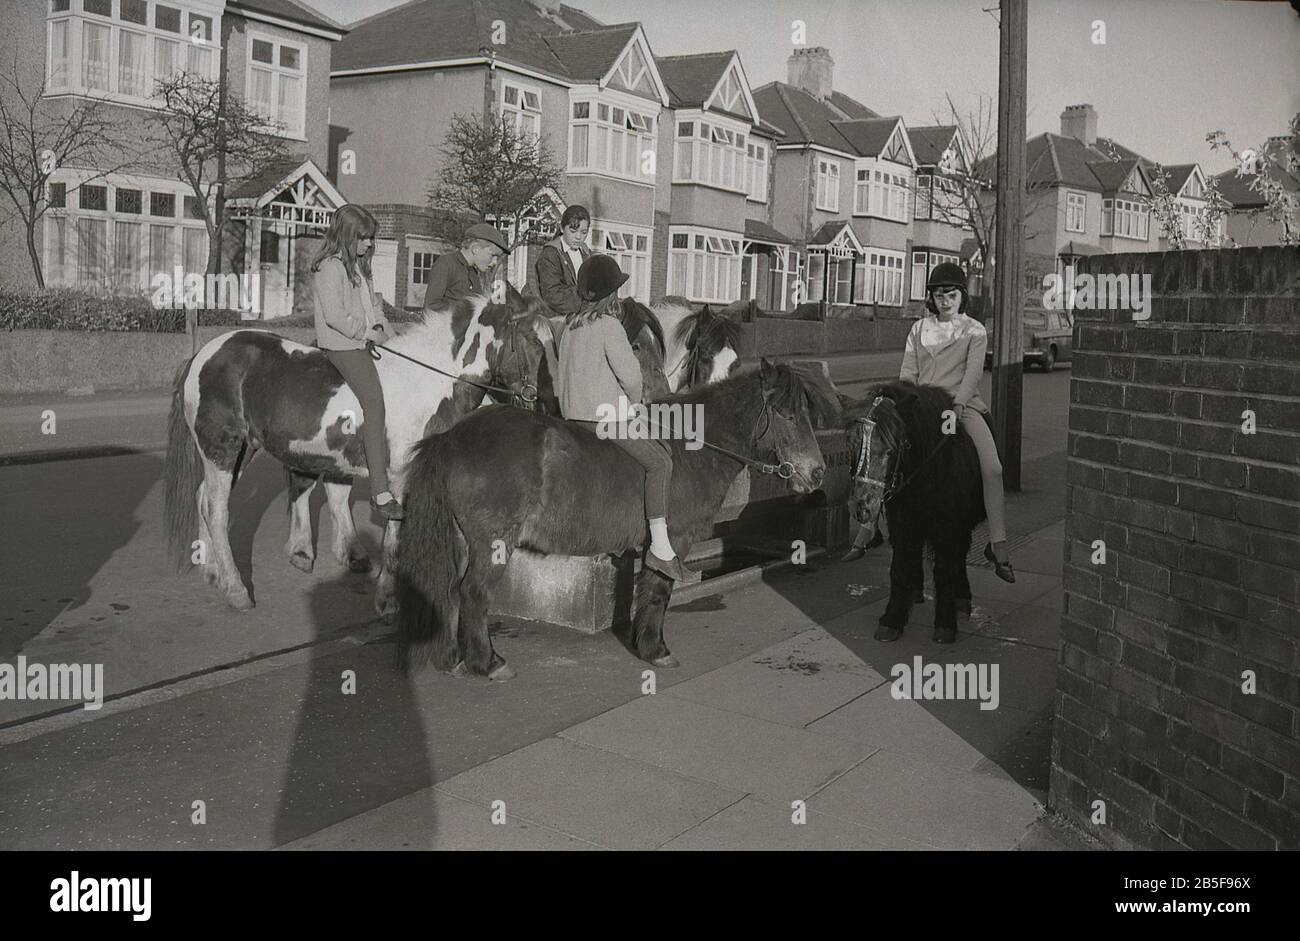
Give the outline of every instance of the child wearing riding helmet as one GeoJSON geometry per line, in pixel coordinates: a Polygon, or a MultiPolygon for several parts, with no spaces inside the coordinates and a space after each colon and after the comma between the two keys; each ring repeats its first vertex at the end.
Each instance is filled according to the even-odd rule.
{"type": "Polygon", "coordinates": [[[559,349],[558,387],[561,412],[566,419],[606,428],[616,444],[632,456],[645,470],[644,499],[650,539],[644,565],[676,581],[687,581],[691,575],[673,549],[666,525],[667,503],[673,465],[665,440],[628,435],[626,422],[614,430],[600,417],[602,409],[617,408],[620,396],[639,404],[643,393],[641,368],[618,316],[619,306],[618,289],[628,278],[611,256],[594,254],[583,261],[577,273],[578,310],[568,314],[559,349]]]}
{"type": "Polygon", "coordinates": [[[401,505],[389,488],[385,403],[375,364],[366,347],[366,340],[383,343],[395,336],[372,289],[371,260],[377,221],[360,205],[348,204],[336,211],[323,244],[311,263],[317,344],[354,392],[364,413],[361,430],[369,473],[372,506],[387,520],[400,520],[403,516],[401,505]]]}
{"type": "Polygon", "coordinates": [[[996,574],[1006,582],[1015,582],[1015,574],[1006,549],[1005,507],[1001,466],[994,439],[984,417],[990,411],[978,392],[987,342],[985,326],[965,313],[968,301],[965,273],[959,265],[946,262],[935,267],[927,283],[926,316],[916,322],[908,335],[899,379],[942,387],[953,396],[955,411],[962,426],[975,445],[979,458],[990,541],[983,554],[994,566],[996,574]]]}

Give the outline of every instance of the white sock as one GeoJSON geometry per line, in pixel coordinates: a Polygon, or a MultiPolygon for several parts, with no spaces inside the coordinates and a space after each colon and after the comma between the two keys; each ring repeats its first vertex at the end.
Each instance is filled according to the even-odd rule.
{"type": "Polygon", "coordinates": [[[657,557],[666,561],[675,558],[676,554],[670,542],[665,518],[659,517],[648,519],[651,536],[651,551],[657,557]]]}

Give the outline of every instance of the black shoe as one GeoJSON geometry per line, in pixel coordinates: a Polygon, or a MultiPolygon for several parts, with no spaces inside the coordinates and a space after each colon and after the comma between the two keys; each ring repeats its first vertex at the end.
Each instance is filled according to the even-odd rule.
{"type": "Polygon", "coordinates": [[[854,545],[842,556],[840,561],[845,562],[850,562],[855,561],[863,557],[866,552],[866,547],[861,547],[854,545]]]}
{"type": "Polygon", "coordinates": [[[987,543],[984,552],[984,557],[994,565],[995,574],[1004,581],[1011,583],[1016,581],[1013,567],[1010,561],[1004,562],[999,562],[992,550],[991,543],[987,543]]]}
{"type": "Polygon", "coordinates": [[[388,491],[382,491],[389,495],[389,499],[383,503],[377,503],[375,495],[370,498],[370,504],[381,516],[390,521],[399,521],[404,519],[404,511],[399,501],[388,491]]]}
{"type": "Polygon", "coordinates": [[[645,566],[671,579],[675,582],[688,582],[694,580],[694,573],[685,567],[680,557],[676,556],[670,560],[661,559],[648,549],[645,555],[645,566]]]}

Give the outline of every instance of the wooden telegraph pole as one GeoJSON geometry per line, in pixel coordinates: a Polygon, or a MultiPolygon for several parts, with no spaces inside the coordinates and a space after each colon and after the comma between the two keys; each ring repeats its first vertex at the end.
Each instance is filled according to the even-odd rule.
{"type": "Polygon", "coordinates": [[[1021,490],[1022,380],[1023,349],[1022,320],[1024,301],[1024,240],[1023,197],[1025,178],[1027,0],[1000,0],[1000,48],[997,179],[995,234],[994,295],[996,303],[995,338],[995,358],[992,374],[994,431],[1003,466],[1004,488],[1013,491],[1021,490]]]}

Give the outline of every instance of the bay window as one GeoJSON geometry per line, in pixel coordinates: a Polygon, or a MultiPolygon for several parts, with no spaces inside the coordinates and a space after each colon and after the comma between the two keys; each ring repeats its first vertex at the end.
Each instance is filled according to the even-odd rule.
{"type": "Polygon", "coordinates": [[[1147,240],[1149,235],[1149,212],[1146,206],[1137,201],[1122,199],[1104,199],[1103,204],[1102,226],[1101,234],[1143,240],[1147,240]]]}
{"type": "Polygon", "coordinates": [[[155,82],[186,70],[208,79],[217,79],[218,50],[215,15],[203,13],[185,2],[163,3],[152,0],[49,0],[45,77],[48,93],[72,92],[126,100],[135,104],[156,105],[155,82]]]}
{"type": "Polygon", "coordinates": [[[905,171],[869,166],[857,169],[856,176],[854,213],[860,215],[870,215],[901,222],[908,221],[908,191],[910,187],[909,174],[905,171]]]}
{"type": "Polygon", "coordinates": [[[503,82],[502,92],[501,113],[521,134],[527,132],[535,138],[540,137],[540,121],[541,117],[540,94],[539,89],[507,80],[503,82]]]}
{"type": "Polygon", "coordinates": [[[292,137],[303,137],[305,121],[304,81],[306,53],[306,46],[248,32],[249,54],[246,98],[251,108],[270,122],[278,122],[281,126],[280,133],[292,137]]]}
{"type": "Polygon", "coordinates": [[[591,246],[598,252],[612,256],[629,276],[618,292],[620,297],[631,297],[648,304],[650,295],[650,249],[652,230],[620,223],[593,219],[590,237],[591,246]]]}
{"type": "Polygon", "coordinates": [[[742,239],[739,234],[693,227],[675,227],[670,228],[669,275],[669,293],[684,296],[693,301],[727,303],[737,300],[740,295],[742,252],[742,239]]]}
{"type": "Polygon", "coordinates": [[[696,120],[677,121],[676,130],[676,149],[673,181],[682,183],[693,182],[741,192],[749,191],[750,169],[746,134],[734,128],[710,121],[696,120]]]}
{"type": "Polygon", "coordinates": [[[647,155],[656,153],[655,133],[656,119],[650,112],[594,99],[571,102],[569,165],[570,172],[595,171],[638,182],[653,182],[655,161],[646,159],[647,155]]]}
{"type": "Polygon", "coordinates": [[[201,220],[193,218],[194,210],[177,218],[177,205],[184,202],[186,187],[175,181],[138,177],[117,176],[86,183],[73,172],[56,171],[57,179],[50,182],[44,228],[46,281],[49,286],[75,286],[89,291],[144,295],[150,293],[152,277],[161,273],[173,278],[175,265],[182,265],[185,273],[205,273],[208,252],[208,231],[201,220]]]}
{"type": "Polygon", "coordinates": [[[901,306],[903,301],[904,256],[902,252],[879,249],[867,249],[856,261],[857,269],[855,303],[891,306],[901,306]]]}
{"type": "Polygon", "coordinates": [[[932,191],[932,175],[927,173],[917,173],[915,181],[914,219],[931,219],[932,191]]]}

